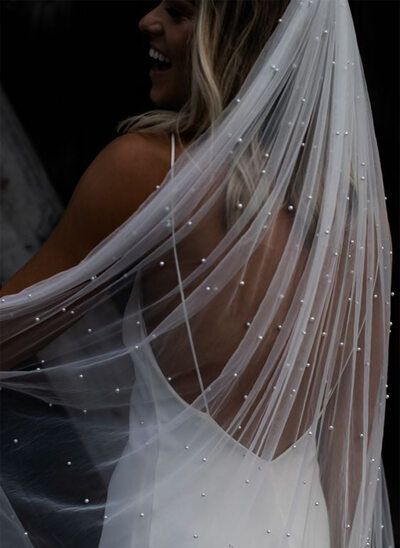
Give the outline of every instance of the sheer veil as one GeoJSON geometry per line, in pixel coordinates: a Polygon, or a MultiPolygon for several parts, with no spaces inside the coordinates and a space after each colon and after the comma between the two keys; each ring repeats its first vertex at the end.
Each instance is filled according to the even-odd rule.
{"type": "Polygon", "coordinates": [[[392,250],[382,177],[369,100],[348,0],[292,0],[236,96],[213,125],[174,161],[164,180],[133,215],[86,256],[78,265],[1,300],[3,357],[14,369],[0,374],[3,401],[13,398],[3,425],[2,532],[7,547],[52,547],[157,548],[197,546],[280,547],[394,547],[381,452],[385,411],[390,313],[392,250]],[[227,222],[226,211],[233,205],[233,221],[227,222]],[[23,437],[17,433],[27,423],[23,437]]]}

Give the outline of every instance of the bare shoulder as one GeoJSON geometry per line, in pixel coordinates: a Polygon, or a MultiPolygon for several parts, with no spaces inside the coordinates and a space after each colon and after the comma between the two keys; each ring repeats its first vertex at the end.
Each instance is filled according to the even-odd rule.
{"type": "Polygon", "coordinates": [[[128,133],[115,138],[103,148],[87,168],[78,183],[71,201],[73,207],[75,201],[81,211],[83,207],[87,217],[98,221],[99,233],[95,239],[100,239],[108,235],[125,221],[155,189],[156,185],[163,180],[169,169],[169,153],[167,137],[155,135],[135,133],[128,133]]]}
{"type": "Polygon", "coordinates": [[[169,169],[169,148],[167,136],[147,135],[132,133],[117,137],[105,146],[92,161],[79,180],[68,205],[51,235],[40,249],[2,288],[2,294],[13,294],[37,282],[75,265],[85,257],[94,247],[123,223],[155,189],[156,185],[162,181],[169,169]]]}

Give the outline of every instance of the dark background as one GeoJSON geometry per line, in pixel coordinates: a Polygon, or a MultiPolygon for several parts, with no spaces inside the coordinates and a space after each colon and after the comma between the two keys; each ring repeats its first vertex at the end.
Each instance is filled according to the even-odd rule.
{"type": "MultiPolygon", "coordinates": [[[[116,136],[117,123],[127,117],[152,108],[148,98],[149,82],[146,66],[148,48],[137,27],[139,19],[155,4],[149,0],[0,0],[1,20],[1,84],[34,146],[62,202],[66,205],[80,176],[101,149],[116,136]]],[[[399,277],[399,75],[399,0],[349,0],[368,87],[387,197],[387,207],[392,231],[394,268],[393,272],[392,327],[390,347],[389,381],[383,455],[395,533],[399,540],[399,399],[398,330],[400,286],[399,277]]]]}

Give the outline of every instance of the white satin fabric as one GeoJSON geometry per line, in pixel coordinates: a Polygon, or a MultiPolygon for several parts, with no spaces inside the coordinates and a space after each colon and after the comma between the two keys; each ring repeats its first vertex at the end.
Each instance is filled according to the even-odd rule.
{"type": "Polygon", "coordinates": [[[148,336],[142,314],[141,286],[139,275],[135,281],[125,313],[123,334],[125,346],[134,349],[130,352],[136,378],[131,397],[129,432],[129,441],[114,471],[109,486],[103,531],[99,548],[186,548],[191,546],[205,548],[280,548],[330,548],[327,508],[321,484],[314,432],[305,432],[295,444],[270,462],[257,456],[226,433],[211,416],[193,408],[178,395],[160,369],[149,342],[136,350],[134,346],[148,336]],[[241,462],[251,466],[252,474],[238,475],[241,462]],[[250,517],[247,510],[249,495],[257,512],[250,517]],[[199,453],[197,447],[209,447],[208,452],[199,453]],[[294,515],[290,504],[294,499],[297,503],[294,515]],[[297,485],[301,485],[298,494],[294,492],[297,485]],[[242,520],[248,525],[241,527],[242,520]],[[285,525],[291,523],[290,531],[285,525]]]}

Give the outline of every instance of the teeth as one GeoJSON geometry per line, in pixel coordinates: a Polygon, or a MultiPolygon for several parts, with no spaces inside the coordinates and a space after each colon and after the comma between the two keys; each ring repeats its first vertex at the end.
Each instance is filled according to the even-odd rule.
{"type": "Polygon", "coordinates": [[[149,52],[149,56],[154,59],[164,62],[171,63],[170,59],[154,49],[155,48],[150,48],[149,52]]]}

